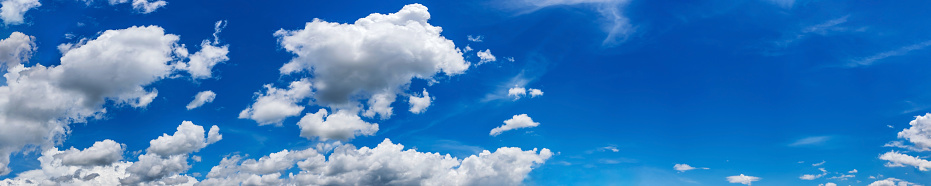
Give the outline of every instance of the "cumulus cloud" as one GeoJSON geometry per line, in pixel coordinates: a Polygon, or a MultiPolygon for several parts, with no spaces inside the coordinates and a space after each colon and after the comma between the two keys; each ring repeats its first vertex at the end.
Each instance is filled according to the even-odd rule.
{"type": "Polygon", "coordinates": [[[492,136],[496,136],[500,134],[505,131],[518,129],[523,128],[537,127],[540,123],[534,121],[526,114],[521,114],[519,115],[515,115],[510,119],[504,121],[504,125],[497,127],[491,130],[490,135],[492,136]]]}
{"type": "Polygon", "coordinates": [[[893,178],[888,178],[886,179],[880,180],[872,182],[867,186],[918,186],[918,184],[913,183],[899,179],[893,178]]]}
{"type": "Polygon", "coordinates": [[[696,169],[708,169],[710,168],[702,167],[693,167],[687,164],[675,164],[673,168],[677,171],[679,172],[683,172],[696,169]]]}
{"type": "Polygon", "coordinates": [[[751,182],[757,181],[761,180],[761,178],[752,176],[747,176],[743,174],[739,174],[741,175],[733,176],[729,176],[725,178],[731,183],[738,183],[747,185],[751,185],[751,182]]]}
{"type": "Polygon", "coordinates": [[[823,177],[824,176],[828,174],[828,173],[825,168],[819,168],[820,172],[821,171],[823,172],[820,174],[805,174],[799,177],[800,179],[805,180],[812,180],[823,177]]]}
{"type": "Polygon", "coordinates": [[[409,97],[409,101],[410,107],[409,111],[416,114],[419,114],[423,112],[430,106],[432,101],[436,97],[430,97],[428,92],[424,89],[421,97],[419,97],[412,95],[409,97]]]}
{"type": "Polygon", "coordinates": [[[156,154],[162,156],[167,156],[192,153],[222,139],[222,135],[219,134],[219,128],[215,125],[211,127],[205,139],[205,129],[201,126],[195,125],[190,121],[183,121],[182,124],[177,127],[177,131],[172,135],[165,134],[150,142],[150,146],[147,150],[147,152],[156,154]]]}
{"type": "Polygon", "coordinates": [[[194,100],[193,100],[186,106],[187,110],[191,110],[199,107],[214,100],[216,95],[213,91],[207,90],[208,91],[203,91],[198,93],[194,96],[194,100]]]}
{"type": "Polygon", "coordinates": [[[113,103],[118,106],[127,105],[134,107],[144,107],[151,103],[157,95],[157,89],[146,90],[146,86],[182,71],[171,67],[187,59],[178,51],[187,51],[178,42],[179,36],[165,33],[163,29],[157,26],[135,27],[125,29],[104,31],[97,38],[66,46],[67,48],[60,59],[60,65],[48,67],[38,64],[28,68],[21,64],[9,69],[4,76],[8,83],[4,86],[0,86],[0,175],[8,174],[10,170],[5,166],[9,163],[9,154],[18,151],[27,146],[42,147],[49,147],[67,135],[70,123],[84,122],[89,118],[102,117],[107,111],[102,107],[104,103],[113,103]]]}
{"type": "Polygon", "coordinates": [[[386,139],[374,148],[365,147],[357,148],[351,145],[343,145],[338,147],[327,157],[312,149],[296,151],[283,151],[265,156],[257,160],[243,160],[238,156],[224,158],[219,165],[213,168],[201,184],[208,185],[235,185],[252,183],[267,184],[318,185],[519,185],[531,170],[551,157],[553,153],[547,149],[526,151],[512,147],[501,147],[494,152],[486,151],[461,159],[437,153],[418,152],[412,149],[404,150],[404,146],[386,139]],[[282,173],[296,165],[300,171],[296,174],[292,173],[284,178],[279,178],[282,173]]]}
{"type": "Polygon", "coordinates": [[[214,41],[204,40],[200,44],[201,50],[192,55],[188,56],[190,62],[186,63],[178,63],[176,68],[185,70],[195,79],[203,79],[212,77],[212,70],[215,65],[229,60],[228,54],[229,52],[228,45],[219,45],[219,34],[225,26],[227,21],[222,20],[215,23],[214,41]]]}
{"type": "Polygon", "coordinates": [[[123,144],[120,144],[112,140],[107,139],[107,140],[95,142],[92,146],[83,150],[79,150],[73,147],[70,149],[63,151],[59,154],[55,155],[55,158],[61,159],[61,163],[64,165],[89,166],[100,165],[109,165],[122,159],[122,154],[125,148],[123,144]]]}
{"type": "Polygon", "coordinates": [[[928,113],[923,116],[915,116],[917,117],[908,124],[912,127],[907,128],[902,131],[898,133],[898,138],[902,138],[914,144],[917,149],[924,151],[931,150],[931,113],[928,113]]]}
{"type": "Polygon", "coordinates": [[[281,74],[292,74],[306,71],[313,77],[312,81],[315,93],[313,97],[317,104],[337,109],[355,109],[360,102],[367,103],[368,109],[363,113],[367,117],[373,117],[377,114],[383,119],[389,118],[391,114],[390,104],[394,102],[397,94],[402,93],[414,78],[432,81],[435,75],[442,73],[450,76],[463,73],[471,65],[462,58],[462,53],[451,41],[440,35],[442,28],[428,24],[430,14],[425,6],[418,4],[405,5],[399,12],[388,14],[375,13],[351,23],[334,23],[316,19],[306,24],[304,29],[294,30],[279,30],[274,34],[283,48],[297,56],[280,68],[281,74]]]}
{"type": "Polygon", "coordinates": [[[297,124],[301,130],[300,136],[310,139],[317,138],[324,140],[330,139],[341,140],[348,140],[360,135],[373,135],[378,129],[378,124],[367,123],[354,113],[347,110],[340,110],[329,116],[326,109],[320,109],[317,113],[307,113],[297,124]]]}
{"type": "Polygon", "coordinates": [[[0,67],[9,68],[15,67],[23,63],[28,61],[37,48],[35,42],[35,37],[24,34],[20,32],[12,32],[8,38],[0,40],[0,67]]]}
{"type": "Polygon", "coordinates": [[[250,119],[256,121],[261,125],[274,124],[280,124],[285,118],[298,115],[303,111],[304,107],[296,104],[305,99],[313,94],[310,82],[306,78],[302,80],[291,82],[288,89],[281,89],[273,87],[270,83],[265,85],[266,91],[263,93],[255,93],[259,96],[254,103],[249,107],[240,112],[239,118],[244,119],[250,119]]]}
{"type": "Polygon", "coordinates": [[[514,87],[509,89],[508,92],[508,96],[510,97],[514,97],[514,100],[517,100],[527,95],[529,90],[529,93],[531,97],[531,98],[541,96],[544,94],[542,90],[538,89],[529,88],[529,89],[522,87],[516,86],[514,87]]]}
{"type": "Polygon", "coordinates": [[[487,49],[483,51],[479,51],[475,54],[480,58],[480,62],[476,64],[479,65],[489,62],[493,62],[497,60],[495,56],[490,52],[490,49],[487,49]]]}
{"type": "Polygon", "coordinates": [[[887,167],[898,167],[913,166],[917,168],[922,171],[928,171],[929,168],[931,168],[931,161],[908,155],[893,151],[891,151],[881,155],[878,159],[889,161],[884,165],[887,167]]]}
{"type": "Polygon", "coordinates": [[[121,161],[124,146],[111,140],[98,141],[91,147],[81,150],[73,148],[63,151],[53,148],[43,151],[42,156],[38,158],[40,162],[40,168],[23,172],[13,178],[0,180],[0,185],[192,185],[197,182],[196,178],[182,174],[192,167],[188,162],[188,153],[195,152],[201,148],[197,143],[207,142],[208,144],[220,139],[217,129],[211,129],[205,137],[203,127],[184,121],[174,136],[163,136],[151,141],[152,146],[134,162],[121,161]],[[153,150],[154,145],[158,144],[164,147],[164,143],[182,146],[180,153],[170,153],[166,154],[159,150],[153,150]],[[185,144],[180,144],[182,138],[189,139],[193,136],[201,138],[196,140],[186,140],[185,144]],[[200,148],[187,148],[194,145],[200,148]],[[191,132],[198,132],[201,134],[195,134],[191,132]]]}
{"type": "Polygon", "coordinates": [[[0,17],[6,25],[18,25],[24,23],[24,15],[28,10],[38,8],[42,4],[37,0],[0,0],[0,17]]]}

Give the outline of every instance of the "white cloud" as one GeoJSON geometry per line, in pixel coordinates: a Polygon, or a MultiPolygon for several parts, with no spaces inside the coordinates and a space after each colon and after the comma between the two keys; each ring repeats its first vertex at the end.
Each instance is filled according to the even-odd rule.
{"type": "Polygon", "coordinates": [[[412,95],[409,97],[409,101],[410,107],[409,111],[416,114],[419,114],[423,112],[430,106],[432,101],[436,98],[434,97],[430,97],[428,92],[424,89],[421,97],[419,97],[412,95]]]}
{"type": "Polygon", "coordinates": [[[601,15],[602,19],[603,30],[608,34],[603,41],[603,45],[610,46],[625,42],[629,36],[634,33],[635,29],[630,23],[630,19],[623,15],[623,8],[629,4],[630,0],[548,0],[544,1],[534,0],[518,0],[522,4],[528,8],[527,12],[532,12],[546,7],[555,6],[586,6],[594,9],[601,15]]]}
{"type": "Polygon", "coordinates": [[[150,146],[147,150],[147,152],[167,157],[173,155],[187,154],[198,151],[206,146],[222,139],[222,135],[218,134],[219,128],[215,125],[210,128],[209,132],[205,139],[205,129],[201,126],[195,125],[190,121],[183,121],[182,124],[177,127],[177,131],[172,135],[165,134],[150,142],[150,146]]]}
{"type": "Polygon", "coordinates": [[[428,24],[430,16],[427,7],[419,4],[405,5],[398,13],[384,14],[375,13],[351,23],[343,24],[328,22],[318,19],[307,23],[304,29],[296,30],[279,30],[275,34],[284,49],[297,56],[280,68],[281,74],[292,74],[300,72],[309,72],[312,77],[315,103],[335,109],[357,109],[358,101],[367,102],[369,109],[365,109],[365,116],[372,117],[377,114],[384,120],[390,117],[390,104],[394,102],[396,95],[404,91],[414,78],[432,81],[435,74],[457,75],[464,72],[471,65],[464,60],[461,52],[452,41],[440,35],[442,28],[428,24]]]}
{"type": "Polygon", "coordinates": [[[918,43],[912,45],[904,46],[898,49],[884,52],[880,53],[867,57],[854,60],[847,64],[847,68],[848,67],[869,66],[880,60],[891,57],[906,55],[910,52],[923,49],[931,45],[931,40],[918,43]]]}
{"type": "Polygon", "coordinates": [[[521,114],[519,115],[515,115],[510,119],[504,121],[504,125],[497,127],[491,130],[490,135],[492,136],[496,136],[500,134],[505,131],[518,129],[523,128],[537,127],[540,123],[534,121],[526,114],[521,114]]]}
{"type": "Polygon", "coordinates": [[[323,140],[332,139],[341,140],[345,141],[361,135],[372,135],[379,130],[378,124],[367,123],[354,113],[347,110],[340,110],[329,116],[326,109],[321,109],[316,113],[307,113],[297,124],[301,130],[300,136],[310,139],[317,137],[323,140]]]}
{"type": "Polygon", "coordinates": [[[202,91],[198,93],[194,96],[194,100],[193,100],[186,106],[187,110],[191,110],[199,107],[214,100],[216,95],[213,91],[208,90],[206,91],[202,91]]]}
{"type": "MultiPolygon", "coordinates": [[[[0,180],[0,185],[192,185],[198,182],[195,177],[182,174],[192,167],[188,162],[188,154],[184,153],[180,154],[160,155],[150,147],[148,152],[139,156],[137,162],[120,161],[124,149],[123,145],[110,140],[96,142],[92,147],[81,150],[73,148],[63,151],[53,148],[43,151],[42,156],[38,158],[40,162],[40,168],[23,172],[12,178],[0,180]]],[[[198,141],[206,141],[212,143],[219,139],[218,129],[210,131],[204,140],[203,127],[184,122],[172,138],[184,138],[192,136],[201,136],[198,141]],[[199,135],[189,133],[196,132],[199,127],[199,135]]],[[[153,144],[166,142],[164,136],[152,141],[153,144]]],[[[193,152],[199,149],[189,149],[184,152],[193,152]]]]}
{"type": "Polygon", "coordinates": [[[820,172],[821,171],[823,172],[820,174],[805,174],[799,177],[800,179],[805,180],[812,180],[823,177],[824,176],[828,174],[828,173],[825,168],[819,168],[820,172]]]}
{"type": "Polygon", "coordinates": [[[826,163],[826,161],[822,161],[822,162],[812,164],[812,166],[816,167],[819,166],[820,166],[826,163]]]}
{"type": "Polygon", "coordinates": [[[918,184],[913,183],[899,179],[893,178],[887,178],[887,179],[875,181],[868,185],[869,186],[914,186],[918,186],[918,184]]]}
{"type": "Polygon", "coordinates": [[[837,184],[830,182],[823,184],[819,184],[819,186],[837,186],[837,184]]]}
{"type": "Polygon", "coordinates": [[[20,32],[12,32],[8,38],[0,40],[0,67],[10,68],[15,67],[25,62],[28,62],[34,52],[37,48],[35,42],[35,37],[24,34],[20,32]]]}
{"type": "Polygon", "coordinates": [[[215,24],[214,41],[203,40],[201,44],[201,50],[188,57],[190,62],[186,63],[180,63],[176,68],[185,70],[195,79],[203,79],[212,77],[212,70],[215,65],[229,60],[228,52],[229,54],[228,45],[219,46],[219,40],[218,35],[226,25],[226,21],[221,20],[215,24]]]}
{"type": "Polygon", "coordinates": [[[512,57],[505,57],[505,61],[506,60],[510,62],[515,62],[515,59],[512,57]]]}
{"type": "Polygon", "coordinates": [[[93,146],[80,150],[73,148],[63,151],[59,154],[55,155],[55,158],[61,159],[61,163],[64,165],[85,166],[102,165],[109,165],[122,159],[122,154],[125,148],[124,145],[108,139],[107,140],[95,142],[93,146]]]}
{"type": "Polygon", "coordinates": [[[480,65],[489,62],[493,62],[497,60],[495,56],[490,52],[490,49],[487,49],[483,51],[479,51],[475,54],[480,58],[480,62],[475,65],[480,65]]]}
{"type": "Polygon", "coordinates": [[[741,175],[733,176],[729,176],[725,178],[731,183],[738,183],[747,185],[751,185],[751,182],[758,181],[762,178],[751,176],[746,176],[743,174],[739,174],[741,175]]]}
{"type": "Polygon", "coordinates": [[[527,95],[529,90],[530,97],[532,98],[540,96],[541,96],[545,93],[542,90],[538,89],[530,88],[528,89],[523,87],[515,86],[515,87],[508,89],[508,96],[510,97],[514,97],[514,100],[518,100],[522,97],[527,95]]]}
{"type": "Polygon", "coordinates": [[[484,36],[480,35],[477,36],[469,35],[468,34],[467,38],[469,41],[474,42],[483,42],[484,36]]]}
{"type": "Polygon", "coordinates": [[[104,103],[113,103],[119,106],[146,107],[157,95],[157,89],[146,90],[146,86],[178,72],[172,64],[182,63],[186,58],[177,53],[187,50],[177,43],[179,39],[178,35],[166,34],[159,26],[135,27],[124,29],[103,31],[96,39],[86,39],[76,44],[68,45],[60,60],[60,65],[48,67],[38,64],[31,67],[20,65],[10,68],[4,76],[8,83],[4,86],[0,86],[0,175],[6,174],[10,171],[6,166],[9,162],[9,154],[20,150],[24,147],[49,147],[67,135],[70,123],[84,122],[89,118],[101,118],[107,111],[102,107],[104,103]]]}
{"type": "Polygon", "coordinates": [[[24,15],[27,11],[31,9],[38,8],[42,4],[37,0],[0,0],[0,17],[6,25],[18,25],[24,23],[24,15]]]}
{"type": "Polygon", "coordinates": [[[859,171],[857,169],[853,169],[853,170],[847,172],[850,173],[856,173],[859,171]]]}
{"type": "Polygon", "coordinates": [[[808,137],[800,139],[788,145],[793,147],[804,146],[821,145],[831,139],[831,137],[829,136],[811,136],[813,137],[808,137]]]}
{"type": "Polygon", "coordinates": [[[675,164],[673,168],[677,171],[679,172],[683,172],[696,169],[708,169],[710,168],[700,167],[693,167],[687,164],[675,164]]]}
{"type": "Polygon", "coordinates": [[[916,148],[926,152],[931,146],[931,113],[928,113],[923,116],[915,116],[917,117],[908,124],[912,127],[907,128],[902,131],[898,133],[898,138],[903,138],[914,144],[916,148]]]}
{"type": "Polygon", "coordinates": [[[239,114],[238,118],[245,119],[250,119],[257,122],[261,125],[274,124],[279,124],[287,117],[295,116],[299,115],[304,108],[303,106],[298,106],[297,103],[312,95],[313,93],[310,82],[306,79],[291,82],[288,89],[281,89],[273,87],[269,84],[264,85],[266,89],[265,93],[260,94],[256,93],[258,97],[254,103],[249,108],[245,109],[239,114]]]}
{"type": "MultiPolygon", "coordinates": [[[[149,0],[132,0],[131,4],[134,10],[139,13],[146,14],[151,13],[155,11],[159,8],[166,6],[167,2],[163,0],[157,0],[153,1],[149,0]]],[[[129,0],[108,0],[109,5],[116,5],[120,4],[129,3],[129,0]]],[[[85,0],[89,3],[94,0],[85,0]]]]}
{"type": "Polygon", "coordinates": [[[213,168],[201,184],[210,185],[238,185],[250,182],[270,184],[315,185],[519,185],[535,166],[543,163],[554,154],[548,149],[524,151],[518,148],[502,147],[493,152],[486,151],[463,159],[454,158],[447,154],[417,152],[412,149],[405,150],[402,144],[394,144],[387,139],[374,148],[363,147],[358,149],[351,145],[338,146],[328,158],[312,149],[297,151],[283,151],[262,157],[258,160],[249,160],[241,161],[241,157],[237,156],[226,158],[217,166],[213,168]],[[301,170],[296,174],[292,173],[280,180],[278,176],[295,165],[301,170]]]}
{"type": "Polygon", "coordinates": [[[915,167],[922,171],[928,171],[931,166],[931,161],[908,155],[899,153],[894,151],[890,151],[881,155],[878,159],[889,161],[884,165],[887,167],[905,167],[906,165],[915,167]]]}
{"type": "Polygon", "coordinates": [[[613,145],[609,146],[603,147],[600,149],[598,150],[604,151],[606,150],[614,152],[619,152],[619,150],[616,146],[613,145]]]}
{"type": "Polygon", "coordinates": [[[531,88],[527,90],[529,91],[529,93],[531,96],[531,98],[539,96],[542,96],[543,95],[543,91],[539,89],[535,89],[531,88]]]}

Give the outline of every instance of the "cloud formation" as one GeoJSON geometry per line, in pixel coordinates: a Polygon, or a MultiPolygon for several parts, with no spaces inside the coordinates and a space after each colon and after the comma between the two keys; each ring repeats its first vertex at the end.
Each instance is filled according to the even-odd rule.
{"type": "Polygon", "coordinates": [[[540,123],[534,121],[526,114],[518,114],[520,115],[515,115],[510,119],[504,121],[504,125],[497,127],[491,130],[490,135],[492,136],[496,136],[500,134],[505,131],[513,130],[523,128],[529,128],[538,126],[540,123]]]}
{"type": "Polygon", "coordinates": [[[35,41],[35,37],[24,34],[20,32],[12,32],[8,38],[0,40],[0,68],[10,68],[15,67],[23,63],[28,62],[32,55],[35,51],[37,49],[35,41]]]}
{"type": "Polygon", "coordinates": [[[105,114],[104,103],[112,103],[118,106],[144,107],[151,103],[158,94],[157,90],[144,88],[153,83],[184,70],[173,68],[178,63],[186,63],[187,58],[178,53],[187,50],[178,44],[179,36],[165,33],[160,26],[132,27],[124,29],[103,31],[97,38],[74,44],[62,45],[63,52],[60,65],[48,67],[38,64],[28,68],[21,64],[10,68],[4,76],[7,82],[6,86],[0,86],[0,175],[5,175],[10,171],[6,166],[9,162],[9,154],[18,151],[27,146],[47,148],[67,135],[70,123],[84,122],[89,118],[99,118],[105,114]]]}
{"type": "Polygon", "coordinates": [[[752,182],[761,180],[761,178],[752,176],[747,176],[743,174],[741,174],[739,175],[726,177],[727,181],[731,183],[738,183],[747,185],[751,185],[752,182]]]}
{"type": "Polygon", "coordinates": [[[195,108],[197,108],[207,103],[211,102],[215,99],[216,95],[213,91],[208,90],[206,91],[202,91],[198,93],[194,96],[194,100],[193,100],[187,105],[186,106],[187,110],[191,110],[195,108]]]}
{"type": "Polygon", "coordinates": [[[0,17],[5,25],[17,25],[25,23],[24,16],[27,11],[33,9],[40,7],[41,3],[37,0],[0,0],[0,17]]]}
{"type": "Polygon", "coordinates": [[[675,164],[673,168],[677,171],[681,173],[682,172],[683,172],[696,169],[708,169],[710,168],[702,167],[693,167],[687,164],[675,164]]]}
{"type": "Polygon", "coordinates": [[[310,139],[318,138],[322,140],[334,139],[346,141],[360,135],[373,135],[379,128],[377,123],[369,123],[364,121],[358,115],[347,110],[340,110],[333,114],[329,115],[326,109],[321,109],[314,113],[309,113],[303,117],[301,119],[297,124],[301,130],[300,136],[310,139]]]}
{"type": "Polygon", "coordinates": [[[412,95],[409,98],[410,109],[409,110],[410,112],[415,114],[419,114],[423,112],[430,106],[432,101],[436,98],[434,97],[430,97],[428,92],[424,89],[421,96],[419,97],[412,95]]]}
{"type": "Polygon", "coordinates": [[[299,115],[305,107],[297,105],[297,103],[304,100],[313,94],[310,82],[306,78],[302,80],[291,82],[288,89],[281,89],[273,87],[269,84],[264,85],[267,90],[263,93],[256,93],[258,97],[254,103],[249,107],[240,112],[238,118],[243,119],[250,119],[256,121],[261,125],[274,124],[280,125],[285,118],[299,115]]]}
{"type": "Polygon", "coordinates": [[[262,157],[257,160],[244,160],[238,156],[224,158],[220,165],[213,167],[201,184],[208,185],[266,184],[278,185],[283,184],[306,185],[518,185],[536,165],[542,164],[554,154],[548,149],[524,151],[513,147],[501,147],[494,152],[486,151],[461,159],[437,153],[418,152],[412,149],[404,150],[404,146],[386,139],[374,148],[365,147],[357,148],[351,145],[338,146],[328,157],[312,149],[293,151],[285,150],[262,157]],[[289,174],[284,178],[279,178],[287,170],[297,165],[299,172],[289,174]]]}

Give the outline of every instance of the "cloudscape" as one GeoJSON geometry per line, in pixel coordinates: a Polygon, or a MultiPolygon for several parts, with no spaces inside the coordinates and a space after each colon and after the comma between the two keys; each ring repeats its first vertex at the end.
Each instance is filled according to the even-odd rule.
{"type": "Polygon", "coordinates": [[[791,0],[707,1],[573,0],[356,1],[136,0],[0,0],[0,186],[11,185],[483,185],[817,185],[910,186],[931,184],[931,76],[926,76],[931,56],[931,1],[819,1],[791,0]]]}

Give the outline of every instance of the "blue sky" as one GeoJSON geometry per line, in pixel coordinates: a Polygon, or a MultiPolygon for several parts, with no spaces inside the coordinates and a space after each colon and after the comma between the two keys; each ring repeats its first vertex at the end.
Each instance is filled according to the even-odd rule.
{"type": "Polygon", "coordinates": [[[0,89],[0,165],[0,185],[41,184],[110,185],[117,184],[248,185],[352,185],[356,184],[445,185],[836,185],[930,184],[931,116],[931,79],[924,71],[930,67],[931,26],[927,26],[929,1],[805,1],[801,0],[711,1],[567,0],[530,1],[350,1],[328,2],[295,1],[63,0],[0,0],[2,85],[0,89]],[[204,91],[203,101],[199,107],[191,101],[204,91]]]}

